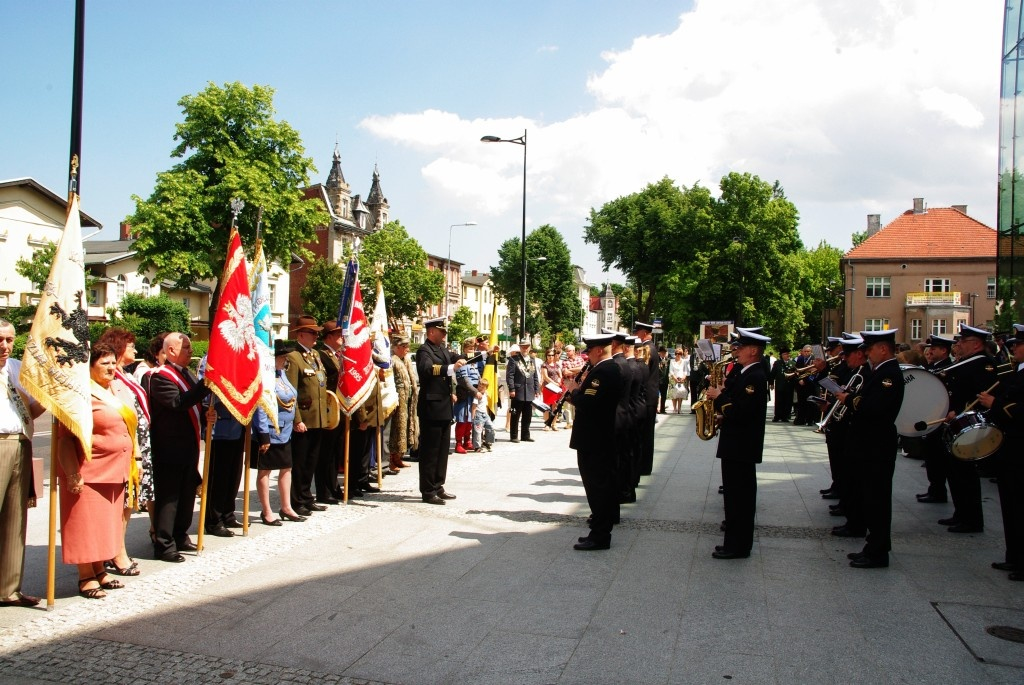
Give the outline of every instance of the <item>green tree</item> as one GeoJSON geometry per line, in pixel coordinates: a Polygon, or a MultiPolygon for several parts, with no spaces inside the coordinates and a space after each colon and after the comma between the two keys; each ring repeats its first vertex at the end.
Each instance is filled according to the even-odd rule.
{"type": "Polygon", "coordinates": [[[855,232],[851,234],[852,247],[857,247],[867,239],[868,235],[867,229],[863,231],[855,232]]]}
{"type": "Polygon", "coordinates": [[[304,314],[315,317],[318,322],[337,319],[340,297],[344,286],[345,274],[345,269],[343,265],[322,259],[316,260],[309,264],[307,274],[307,280],[300,290],[304,314]]]}
{"type": "Polygon", "coordinates": [[[471,310],[465,306],[460,306],[451,317],[447,326],[447,342],[452,346],[461,350],[461,342],[470,336],[475,337],[480,336],[480,331],[473,322],[473,315],[471,310]]]}
{"type": "Polygon", "coordinates": [[[224,264],[231,216],[230,201],[238,197],[245,202],[238,224],[244,244],[254,244],[258,209],[263,208],[263,245],[268,259],[289,263],[292,251],[310,256],[303,246],[315,238],[316,227],[329,224],[329,216],[320,203],[305,201],[302,190],[315,170],[311,158],[305,156],[300,136],[287,122],[274,120],[273,88],[257,85],[249,88],[237,82],[218,86],[211,82],[203,92],[180,99],[184,120],[176,126],[171,156],[181,160],[169,170],[158,174],[153,192],[146,201],[134,194],[135,212],[126,219],[138,237],[134,246],[140,257],[140,272],[153,268],[157,277],[185,288],[200,279],[219,278],[224,264]]]}
{"type": "Polygon", "coordinates": [[[36,291],[41,291],[46,281],[49,277],[57,245],[51,241],[47,241],[45,245],[34,251],[30,259],[18,258],[15,267],[17,273],[30,281],[36,291]]]}
{"type": "Polygon", "coordinates": [[[108,310],[111,326],[121,327],[133,332],[138,340],[147,342],[160,332],[179,332],[190,334],[191,317],[188,308],[180,302],[173,300],[165,294],[147,297],[132,293],[127,293],[117,309],[112,308],[108,310]]]}
{"type": "Polygon", "coordinates": [[[359,256],[362,289],[366,311],[371,311],[375,303],[376,293],[376,268],[378,264],[383,268],[380,275],[390,319],[414,318],[429,305],[441,302],[444,297],[444,275],[441,271],[428,269],[426,252],[398,221],[391,221],[380,230],[369,235],[363,241],[359,256]]]}
{"type": "MultiPolygon", "coordinates": [[[[568,335],[581,326],[583,312],[574,283],[570,251],[560,232],[552,225],[544,225],[529,233],[526,240],[527,266],[527,298],[526,327],[529,332],[547,338],[562,334],[568,335]]],[[[498,264],[490,267],[490,274],[496,296],[509,303],[510,315],[516,323],[514,327],[519,335],[523,335],[519,328],[522,293],[522,264],[520,239],[513,238],[506,241],[498,248],[498,264]]]]}
{"type": "MultiPolygon", "coordinates": [[[[713,200],[707,190],[698,186],[687,189],[677,188],[671,179],[666,177],[654,184],[650,184],[640,192],[608,202],[598,210],[591,209],[589,222],[584,231],[584,241],[597,245],[605,268],[613,265],[625,274],[637,297],[637,318],[648,320],[652,312],[665,310],[666,304],[659,300],[659,289],[665,286],[665,275],[681,269],[689,270],[688,262],[694,247],[705,242],[713,220],[713,200]]],[[[673,292],[668,299],[678,300],[673,292]]]]}
{"type": "Polygon", "coordinates": [[[777,341],[794,347],[806,341],[816,341],[824,335],[824,310],[838,308],[842,301],[843,288],[840,261],[844,252],[822,240],[814,250],[801,250],[798,255],[800,264],[800,291],[803,296],[802,305],[807,325],[804,330],[797,332],[797,338],[777,341]]]}

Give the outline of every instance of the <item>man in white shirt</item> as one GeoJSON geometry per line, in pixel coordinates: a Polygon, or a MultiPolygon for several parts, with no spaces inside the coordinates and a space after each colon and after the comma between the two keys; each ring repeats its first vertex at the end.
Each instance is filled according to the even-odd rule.
{"type": "Polygon", "coordinates": [[[33,420],[45,411],[39,403],[29,398],[19,383],[20,362],[10,358],[15,336],[15,327],[9,322],[0,318],[0,381],[5,391],[0,395],[0,606],[19,606],[28,607],[37,605],[41,599],[21,593],[24,565],[28,502],[40,493],[32,493],[32,460],[31,441],[33,420]]]}

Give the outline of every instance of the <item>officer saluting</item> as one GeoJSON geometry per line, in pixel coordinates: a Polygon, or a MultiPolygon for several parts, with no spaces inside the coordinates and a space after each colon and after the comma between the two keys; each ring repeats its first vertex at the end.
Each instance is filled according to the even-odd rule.
{"type": "Polygon", "coordinates": [[[574,549],[582,551],[604,550],[609,548],[612,528],[619,518],[619,493],[616,469],[618,458],[616,443],[616,410],[625,391],[621,369],[611,358],[611,333],[584,337],[584,343],[591,366],[578,388],[571,395],[576,412],[570,439],[570,448],[577,450],[578,467],[592,513],[589,536],[580,538],[574,549]]]}

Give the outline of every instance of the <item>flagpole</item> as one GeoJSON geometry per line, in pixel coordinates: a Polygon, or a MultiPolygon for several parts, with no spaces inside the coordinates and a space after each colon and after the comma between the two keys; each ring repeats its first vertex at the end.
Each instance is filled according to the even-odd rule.
{"type": "Polygon", "coordinates": [[[249,530],[250,498],[250,470],[252,443],[252,432],[250,426],[243,424],[243,428],[246,434],[244,454],[243,501],[243,520],[242,524],[243,530],[242,535],[247,537],[249,530]]]}
{"type": "Polygon", "coordinates": [[[345,433],[344,456],[343,489],[343,503],[347,504],[349,497],[349,463],[350,441],[350,424],[351,420],[350,416],[346,415],[345,420],[345,433]]]}
{"type": "Polygon", "coordinates": [[[69,179],[69,191],[76,194],[80,194],[80,176],[77,172],[81,158],[82,119],[83,101],[84,45],[85,0],[76,0],[75,21],[72,102],[69,158],[71,161],[72,169],[69,179]]]}
{"type": "Polygon", "coordinates": [[[378,387],[376,397],[377,425],[375,429],[376,435],[377,463],[377,487],[381,489],[383,476],[382,473],[382,426],[383,422],[381,393],[380,382],[378,378],[378,387]]]}
{"type": "Polygon", "coordinates": [[[58,425],[56,417],[51,416],[50,477],[49,525],[48,536],[47,575],[47,612],[55,607],[55,581],[57,501],[58,492],[57,483],[57,447],[58,425]]]}
{"type": "Polygon", "coordinates": [[[211,456],[212,434],[217,417],[215,406],[216,397],[211,395],[210,407],[206,414],[207,424],[200,500],[200,506],[197,541],[197,555],[201,555],[204,548],[205,516],[207,505],[207,493],[211,456]]]}

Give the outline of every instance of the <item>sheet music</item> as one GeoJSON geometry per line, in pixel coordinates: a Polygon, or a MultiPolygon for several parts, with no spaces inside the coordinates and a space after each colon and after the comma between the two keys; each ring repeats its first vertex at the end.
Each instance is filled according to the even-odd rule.
{"type": "Polygon", "coordinates": [[[834,395],[845,392],[847,391],[832,379],[828,377],[824,377],[817,380],[819,386],[834,395]]]}

